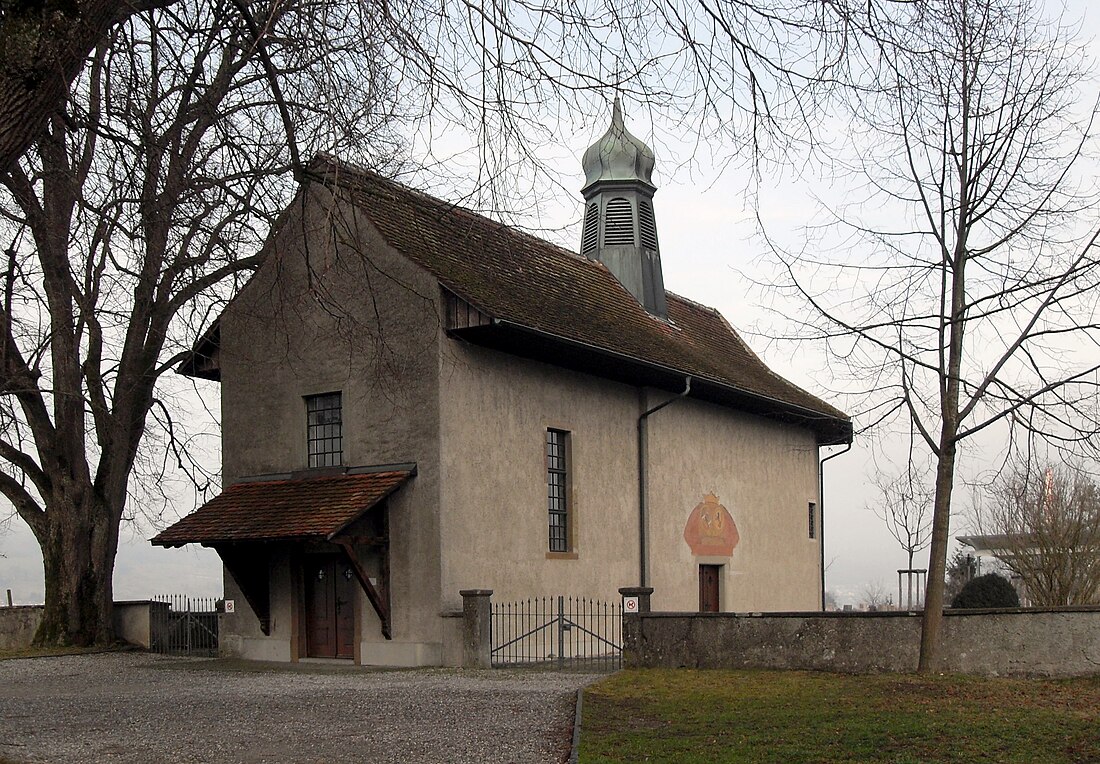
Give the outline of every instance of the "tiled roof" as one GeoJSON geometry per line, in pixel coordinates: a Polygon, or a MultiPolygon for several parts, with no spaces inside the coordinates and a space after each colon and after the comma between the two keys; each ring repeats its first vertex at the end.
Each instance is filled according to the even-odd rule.
{"type": "Polygon", "coordinates": [[[364,170],[322,156],[311,169],[323,181],[346,192],[392,247],[433,274],[441,284],[488,316],[647,363],[654,364],[801,410],[813,417],[831,420],[850,436],[850,423],[846,414],[772,372],[716,310],[668,293],[668,323],[649,315],[603,264],[364,170]]]}
{"type": "Polygon", "coordinates": [[[246,482],[233,485],[197,510],[155,536],[151,543],[167,547],[193,543],[213,544],[249,540],[265,540],[326,538],[339,531],[404,484],[413,474],[409,469],[361,474],[347,474],[312,478],[246,482]]]}

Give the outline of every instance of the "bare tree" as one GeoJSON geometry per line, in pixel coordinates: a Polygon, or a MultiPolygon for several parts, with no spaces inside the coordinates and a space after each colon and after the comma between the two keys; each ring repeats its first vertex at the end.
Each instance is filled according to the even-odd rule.
{"type": "Polygon", "coordinates": [[[1096,192],[1073,174],[1093,139],[1094,102],[1079,100],[1085,59],[1065,28],[1045,20],[1031,0],[932,0],[895,6],[894,16],[878,28],[879,57],[847,127],[853,153],[850,170],[864,185],[833,218],[846,241],[836,258],[780,255],[784,288],[812,306],[811,315],[793,337],[822,340],[873,402],[861,416],[870,427],[899,421],[915,433],[934,461],[936,470],[928,584],[923,619],[919,669],[934,670],[938,653],[953,491],[962,447],[980,433],[995,437],[1018,432],[1066,443],[1097,431],[1090,400],[1095,391],[1097,329],[1095,297],[1100,275],[1096,254],[1096,192]]]}
{"type": "MultiPolygon", "coordinates": [[[[893,0],[720,0],[716,2],[624,0],[620,2],[555,0],[521,4],[475,3],[468,0],[331,0],[315,5],[318,14],[352,12],[373,22],[355,31],[373,33],[378,58],[393,67],[396,78],[437,118],[429,130],[460,124],[481,137],[476,170],[525,164],[556,122],[570,123],[578,105],[593,105],[592,93],[618,90],[666,117],[681,131],[695,129],[700,137],[715,136],[722,162],[736,159],[739,152],[783,148],[803,138],[824,112],[818,99],[844,80],[853,36],[872,33],[879,17],[888,12],[893,0]]],[[[0,138],[0,169],[21,156],[66,98],[68,88],[93,49],[107,40],[110,30],[133,16],[155,8],[170,8],[180,0],[0,0],[0,138]]],[[[294,0],[238,0],[220,4],[223,12],[260,31],[255,22],[293,8],[294,0]]]]}
{"type": "Polygon", "coordinates": [[[1006,472],[992,485],[985,500],[977,508],[977,522],[985,543],[1002,563],[1022,581],[1031,604],[1046,607],[1100,604],[1100,487],[1081,467],[1061,465],[1036,465],[1025,462],[1006,472]]]}
{"type": "Polygon", "coordinates": [[[0,39],[4,43],[0,50],[0,169],[4,169],[27,150],[44,127],[47,120],[65,102],[70,84],[83,68],[86,57],[97,44],[105,38],[110,28],[136,12],[165,3],[152,0],[125,3],[118,0],[0,0],[0,39]]]}
{"type": "Polygon", "coordinates": [[[877,516],[883,520],[892,536],[898,541],[907,556],[907,592],[906,607],[912,608],[914,603],[914,587],[915,581],[914,558],[917,553],[927,548],[930,540],[933,494],[925,473],[910,461],[901,473],[892,477],[881,473],[874,479],[882,500],[873,508],[877,516]]]}
{"type": "Polygon", "coordinates": [[[846,64],[854,18],[864,19],[865,4],[836,0],[624,2],[471,3],[465,0],[376,2],[372,0],[147,0],[110,4],[87,0],[0,0],[0,182],[8,194],[0,203],[8,247],[0,352],[0,489],[35,534],[44,552],[47,606],[38,641],[88,643],[110,639],[111,572],[129,484],[151,421],[173,426],[162,377],[221,300],[227,298],[259,262],[265,229],[290,197],[290,173],[306,178],[303,158],[323,148],[368,161],[391,150],[386,134],[375,129],[406,105],[421,119],[411,131],[430,145],[437,129],[457,127],[476,138],[475,172],[494,207],[501,180],[544,171],[532,159],[552,132],[550,112],[570,131],[569,121],[616,90],[682,126],[753,156],[803,139],[818,117],[817,99],[830,92],[846,64]]]}
{"type": "Polygon", "coordinates": [[[884,583],[880,580],[876,580],[867,584],[863,589],[861,603],[864,609],[871,612],[889,610],[893,607],[892,597],[884,583]]]}
{"type": "Polygon", "coordinates": [[[222,3],[177,2],[168,10],[133,15],[96,48],[64,111],[54,115],[28,155],[0,175],[0,215],[8,242],[0,353],[0,490],[37,537],[44,559],[46,606],[36,642],[88,644],[111,640],[112,569],[132,473],[148,428],[156,422],[173,426],[161,381],[210,314],[259,265],[265,233],[285,204],[294,148],[342,150],[368,161],[367,144],[377,153],[391,145],[389,134],[388,79],[372,62],[368,39],[355,34],[363,20],[339,16],[308,0],[272,5],[272,15],[258,18],[267,42],[264,61],[252,30],[222,3]],[[275,105],[268,93],[268,66],[278,66],[283,100],[275,105]],[[293,147],[282,128],[281,109],[289,113],[303,136],[293,147]]]}

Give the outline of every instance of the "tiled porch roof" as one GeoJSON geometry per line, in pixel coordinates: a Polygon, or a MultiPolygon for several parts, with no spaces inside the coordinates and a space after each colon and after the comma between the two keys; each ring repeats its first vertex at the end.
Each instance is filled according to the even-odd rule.
{"type": "Polygon", "coordinates": [[[264,541],[317,538],[326,539],[336,534],[399,488],[415,474],[412,469],[326,476],[303,479],[285,479],[245,482],[233,485],[197,510],[158,534],[151,540],[153,544],[170,547],[193,543],[211,544],[247,541],[264,541]]]}

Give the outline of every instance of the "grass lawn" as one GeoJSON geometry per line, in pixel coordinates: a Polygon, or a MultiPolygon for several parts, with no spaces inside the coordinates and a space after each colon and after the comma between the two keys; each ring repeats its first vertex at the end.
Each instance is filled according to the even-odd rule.
{"type": "Polygon", "coordinates": [[[1065,680],[990,679],[955,675],[922,677],[890,674],[857,676],[802,672],[655,670],[630,670],[617,673],[587,688],[584,697],[580,762],[873,762],[916,763],[933,762],[1100,762],[1100,678],[1065,680]]]}

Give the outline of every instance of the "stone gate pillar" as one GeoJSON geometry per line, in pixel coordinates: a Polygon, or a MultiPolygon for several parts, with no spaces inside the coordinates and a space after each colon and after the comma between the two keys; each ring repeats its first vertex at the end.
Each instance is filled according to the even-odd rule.
{"type": "Polygon", "coordinates": [[[653,592],[653,587],[623,587],[618,590],[623,598],[622,639],[622,664],[624,668],[640,667],[641,663],[640,647],[641,643],[641,626],[643,615],[651,612],[651,596],[653,592]],[[632,607],[632,600],[636,602],[637,608],[632,607]]]}
{"type": "Polygon", "coordinates": [[[468,589],[459,592],[463,599],[463,652],[462,667],[467,668],[491,668],[491,596],[494,591],[487,589],[468,589]]]}

